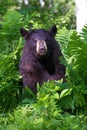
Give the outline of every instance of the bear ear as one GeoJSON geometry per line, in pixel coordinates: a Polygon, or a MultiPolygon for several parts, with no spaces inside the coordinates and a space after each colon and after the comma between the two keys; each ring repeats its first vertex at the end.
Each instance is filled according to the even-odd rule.
{"type": "Polygon", "coordinates": [[[24,37],[26,40],[29,33],[28,31],[23,28],[20,28],[20,32],[23,38],[24,37]]]}
{"type": "Polygon", "coordinates": [[[53,25],[49,31],[51,32],[53,36],[55,36],[57,32],[57,28],[56,25],[53,25]]]}

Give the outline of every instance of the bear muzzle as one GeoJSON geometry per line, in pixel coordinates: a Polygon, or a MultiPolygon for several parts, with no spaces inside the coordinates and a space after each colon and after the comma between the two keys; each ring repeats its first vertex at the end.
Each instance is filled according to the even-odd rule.
{"type": "Polygon", "coordinates": [[[45,41],[43,40],[37,40],[36,49],[36,51],[39,56],[43,56],[46,55],[47,51],[47,46],[45,41]]]}

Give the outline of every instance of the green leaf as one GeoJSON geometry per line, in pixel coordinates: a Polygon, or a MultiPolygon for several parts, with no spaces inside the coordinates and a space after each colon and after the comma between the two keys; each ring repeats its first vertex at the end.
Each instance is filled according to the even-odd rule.
{"type": "Polygon", "coordinates": [[[60,94],[56,93],[54,94],[54,98],[59,100],[59,95],[60,94]]]}
{"type": "Polygon", "coordinates": [[[39,98],[40,101],[43,101],[48,99],[49,95],[50,94],[48,94],[44,96],[39,98]]]}
{"type": "Polygon", "coordinates": [[[71,94],[72,88],[70,89],[65,89],[61,92],[60,97],[60,99],[66,96],[71,94]]]}

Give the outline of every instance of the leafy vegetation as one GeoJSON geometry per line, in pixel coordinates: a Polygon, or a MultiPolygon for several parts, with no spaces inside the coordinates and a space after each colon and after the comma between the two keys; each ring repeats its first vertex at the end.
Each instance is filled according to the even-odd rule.
{"type": "Polygon", "coordinates": [[[75,30],[75,26],[74,21],[75,21],[74,10],[74,5],[72,1],[67,3],[67,0],[63,0],[60,2],[55,1],[53,7],[46,8],[49,6],[49,2],[47,0],[45,8],[41,8],[38,2],[34,1],[33,3],[31,0],[29,6],[22,4],[20,9],[18,9],[18,2],[13,0],[13,2],[9,0],[5,1],[0,0],[0,5],[0,36],[0,129],[3,130],[39,130],[37,129],[44,130],[86,130],[87,128],[87,70],[87,26],[84,27],[82,33],[78,34],[75,30]],[[20,35],[20,27],[24,27],[28,29],[42,27],[48,29],[53,23],[57,24],[58,32],[56,36],[56,39],[60,44],[64,57],[63,59],[59,59],[66,65],[66,82],[63,84],[62,80],[58,81],[52,81],[44,83],[41,87],[37,84],[38,93],[36,97],[28,88],[24,89],[21,94],[21,76],[19,73],[19,62],[24,42],[20,35]]]}

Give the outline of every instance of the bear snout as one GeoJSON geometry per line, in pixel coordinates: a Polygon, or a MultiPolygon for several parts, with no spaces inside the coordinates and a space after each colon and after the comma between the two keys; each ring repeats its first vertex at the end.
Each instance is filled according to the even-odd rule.
{"type": "Polygon", "coordinates": [[[47,46],[45,41],[43,40],[37,40],[36,51],[38,55],[42,56],[46,55],[47,51],[47,46]]]}

